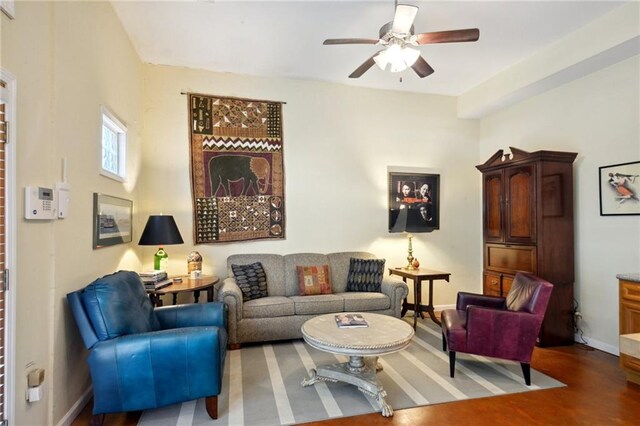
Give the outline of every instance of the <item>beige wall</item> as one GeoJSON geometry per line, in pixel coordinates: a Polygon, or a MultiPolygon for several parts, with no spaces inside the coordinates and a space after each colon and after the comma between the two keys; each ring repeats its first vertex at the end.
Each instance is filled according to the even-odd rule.
{"type": "MultiPolygon", "coordinates": [[[[369,250],[386,259],[388,266],[402,266],[406,263],[407,241],[405,236],[387,232],[387,168],[394,165],[416,170],[428,170],[441,175],[441,229],[429,234],[416,234],[413,242],[414,254],[425,266],[452,272],[451,285],[438,284],[435,291],[437,303],[455,303],[455,293],[460,289],[479,290],[481,269],[479,191],[480,177],[474,166],[477,161],[477,121],[456,119],[456,98],[441,96],[428,96],[348,87],[329,83],[249,77],[172,67],[145,66],[144,150],[141,183],[143,214],[174,214],[186,244],[167,247],[170,273],[185,273],[187,253],[195,249],[203,255],[205,272],[226,276],[226,257],[231,254],[245,252],[270,252],[283,254],[297,252],[326,252],[350,250],[369,250]],[[286,240],[266,241],[193,246],[188,140],[187,99],[181,92],[192,92],[283,101],[285,190],[286,194],[286,240]]],[[[143,263],[150,268],[154,247],[141,249],[143,263]]]]}
{"type": "Polygon", "coordinates": [[[16,411],[13,420],[20,425],[55,424],[62,419],[90,385],[85,359],[86,353],[66,304],[66,293],[80,288],[99,276],[121,268],[137,269],[141,265],[132,250],[134,244],[92,250],[92,199],[94,191],[133,200],[135,209],[139,206],[136,185],[140,167],[141,133],[141,64],[109,3],[50,2],[17,2],[16,7],[17,20],[10,21],[2,16],[2,66],[17,77],[17,186],[18,244],[16,280],[17,299],[15,379],[16,385],[16,411]],[[101,118],[100,105],[107,105],[129,128],[129,181],[125,185],[99,175],[101,118]],[[23,220],[23,189],[25,185],[51,186],[61,179],[61,160],[66,157],[71,197],[69,218],[62,220],[38,222],[23,220]],[[26,375],[32,364],[46,369],[44,400],[34,403],[25,403],[26,375]]]}
{"type": "Polygon", "coordinates": [[[599,167],[640,160],[640,79],[640,58],[636,56],[627,60],[501,111],[481,120],[480,141],[480,157],[486,159],[499,149],[511,146],[530,151],[542,149],[577,152],[578,156],[574,164],[575,211],[576,275],[574,297],[579,302],[583,320],[581,327],[591,345],[613,353],[618,352],[618,292],[616,274],[638,272],[640,268],[640,216],[599,216],[599,167]]]}

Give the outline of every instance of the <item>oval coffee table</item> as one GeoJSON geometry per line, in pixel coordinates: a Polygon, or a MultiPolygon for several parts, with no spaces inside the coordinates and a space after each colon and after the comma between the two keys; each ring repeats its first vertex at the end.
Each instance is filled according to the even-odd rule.
{"type": "Polygon", "coordinates": [[[334,314],[320,315],[305,322],[301,329],[304,340],[311,346],[322,351],[349,356],[349,361],[344,363],[336,363],[310,370],[310,377],[302,381],[302,387],[311,386],[319,381],[344,382],[354,385],[362,392],[376,399],[380,406],[381,414],[386,417],[393,416],[393,410],[385,400],[386,393],[377,378],[376,372],[382,369],[377,361],[377,357],[399,351],[408,346],[414,334],[414,330],[408,323],[391,316],[369,313],[357,313],[367,321],[369,327],[353,328],[339,328],[336,323],[334,314]]]}

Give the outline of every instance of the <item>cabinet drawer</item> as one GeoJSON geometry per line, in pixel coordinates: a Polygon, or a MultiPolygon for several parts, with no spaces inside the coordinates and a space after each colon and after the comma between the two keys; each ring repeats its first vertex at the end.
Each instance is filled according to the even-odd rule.
{"type": "Polygon", "coordinates": [[[483,294],[493,296],[501,296],[500,279],[499,274],[487,273],[485,272],[484,276],[483,285],[483,294]]]}
{"type": "Polygon", "coordinates": [[[626,354],[620,353],[620,363],[622,367],[632,370],[635,370],[636,372],[640,373],[640,359],[630,356],[626,354]]]}
{"type": "Polygon", "coordinates": [[[640,284],[629,281],[620,280],[620,298],[626,300],[636,302],[640,302],[640,284]]]}
{"type": "Polygon", "coordinates": [[[506,297],[511,288],[514,277],[510,275],[506,274],[498,274],[490,272],[484,272],[483,290],[483,294],[488,295],[506,297]]]}
{"type": "Polygon", "coordinates": [[[510,275],[503,275],[502,284],[502,297],[506,297],[510,290],[514,279],[514,277],[510,275]]]}
{"type": "Polygon", "coordinates": [[[492,244],[485,244],[485,268],[489,270],[514,274],[518,271],[530,272],[536,274],[537,270],[536,263],[536,246],[520,246],[492,244]]]}

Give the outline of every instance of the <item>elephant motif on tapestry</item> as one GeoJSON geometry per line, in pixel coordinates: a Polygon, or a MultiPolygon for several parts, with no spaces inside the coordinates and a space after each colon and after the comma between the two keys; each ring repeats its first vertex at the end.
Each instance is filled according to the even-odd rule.
{"type": "Polygon", "coordinates": [[[221,186],[225,196],[250,195],[250,191],[252,187],[255,195],[262,194],[266,194],[269,188],[269,179],[271,168],[268,160],[261,157],[255,157],[244,155],[220,155],[210,159],[209,164],[209,169],[211,188],[211,195],[215,197],[221,186]],[[232,194],[232,186],[237,189],[240,182],[242,186],[239,194],[232,194]]]}

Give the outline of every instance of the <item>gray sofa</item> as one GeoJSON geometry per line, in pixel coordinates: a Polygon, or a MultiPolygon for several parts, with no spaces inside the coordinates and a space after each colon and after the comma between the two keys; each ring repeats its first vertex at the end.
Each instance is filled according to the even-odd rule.
{"type": "Polygon", "coordinates": [[[300,327],[307,320],[321,314],[343,312],[371,312],[400,317],[402,301],[408,294],[408,287],[399,277],[385,276],[381,286],[381,292],[346,292],[350,258],[375,259],[373,254],[365,252],[342,252],[328,254],[304,253],[284,255],[272,254],[242,254],[228,256],[227,267],[228,276],[218,290],[217,299],[226,303],[228,307],[228,332],[229,344],[236,347],[243,343],[302,338],[300,327]],[[246,265],[257,262],[261,263],[267,277],[268,296],[243,303],[242,293],[233,276],[231,264],[246,265]],[[329,264],[333,294],[299,296],[296,266],[315,266],[329,264]]]}

